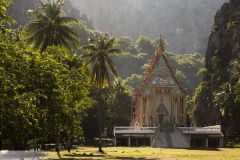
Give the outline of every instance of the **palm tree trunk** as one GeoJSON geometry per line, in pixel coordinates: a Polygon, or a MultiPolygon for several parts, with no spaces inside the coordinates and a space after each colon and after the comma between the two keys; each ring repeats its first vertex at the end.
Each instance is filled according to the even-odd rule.
{"type": "Polygon", "coordinates": [[[102,120],[101,109],[100,104],[101,106],[100,102],[97,106],[98,118],[98,124],[99,134],[98,147],[99,149],[97,150],[101,153],[103,153],[102,146],[102,120]]]}

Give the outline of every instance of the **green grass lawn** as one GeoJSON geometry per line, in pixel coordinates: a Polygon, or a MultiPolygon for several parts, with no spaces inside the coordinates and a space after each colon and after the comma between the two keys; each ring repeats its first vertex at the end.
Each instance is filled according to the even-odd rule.
{"type": "Polygon", "coordinates": [[[59,159],[78,160],[76,159],[85,160],[99,159],[116,160],[127,160],[132,159],[147,160],[157,159],[164,160],[240,160],[240,148],[233,148],[235,149],[226,148],[211,150],[176,149],[172,149],[144,147],[110,147],[104,148],[105,154],[100,154],[97,152],[98,148],[88,147],[79,147],[76,149],[72,150],[70,154],[66,151],[60,151],[61,158],[59,158],[56,152],[47,152],[47,158],[55,159],[59,159]]]}

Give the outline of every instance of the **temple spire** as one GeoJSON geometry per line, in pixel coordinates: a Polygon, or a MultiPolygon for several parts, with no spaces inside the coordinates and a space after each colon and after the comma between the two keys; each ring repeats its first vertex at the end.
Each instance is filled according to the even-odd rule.
{"type": "Polygon", "coordinates": [[[164,52],[165,50],[165,44],[163,36],[160,35],[160,38],[159,49],[161,49],[161,52],[164,52]]]}

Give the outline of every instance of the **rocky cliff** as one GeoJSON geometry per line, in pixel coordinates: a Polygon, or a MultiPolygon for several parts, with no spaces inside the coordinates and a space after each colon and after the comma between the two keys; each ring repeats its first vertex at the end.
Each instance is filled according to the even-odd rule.
{"type": "Polygon", "coordinates": [[[233,85],[238,81],[238,79],[234,79],[230,71],[231,69],[231,61],[237,57],[240,53],[240,0],[230,0],[229,2],[224,4],[218,11],[215,16],[213,28],[209,38],[207,51],[206,56],[206,72],[203,76],[202,82],[198,88],[195,93],[195,101],[196,107],[194,111],[194,118],[196,125],[212,125],[221,122],[222,118],[220,112],[220,108],[214,104],[214,92],[218,90],[223,83],[228,82],[233,85]]]}

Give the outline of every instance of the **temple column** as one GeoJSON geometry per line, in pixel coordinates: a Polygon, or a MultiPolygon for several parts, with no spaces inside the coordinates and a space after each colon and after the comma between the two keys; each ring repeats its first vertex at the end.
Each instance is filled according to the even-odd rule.
{"type": "Polygon", "coordinates": [[[115,148],[117,146],[116,141],[116,137],[114,137],[114,141],[113,141],[115,148]]]}
{"type": "Polygon", "coordinates": [[[170,121],[173,125],[174,124],[173,119],[173,107],[174,109],[173,105],[173,101],[172,90],[170,90],[171,104],[171,110],[170,114],[171,112],[170,117],[170,121]]]}
{"type": "Polygon", "coordinates": [[[150,145],[153,146],[153,136],[151,136],[150,139],[150,145]]]}
{"type": "Polygon", "coordinates": [[[131,138],[129,136],[128,141],[128,145],[130,148],[131,144],[131,138]]]}
{"type": "Polygon", "coordinates": [[[220,138],[219,141],[219,147],[222,148],[223,146],[223,138],[220,138]]]}
{"type": "Polygon", "coordinates": [[[205,140],[205,147],[208,148],[208,136],[205,140]]]}

